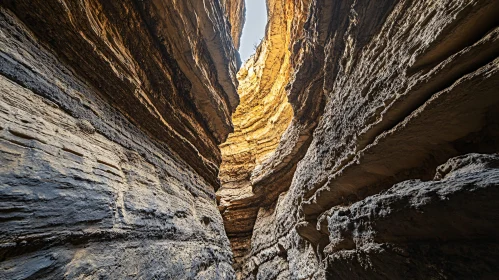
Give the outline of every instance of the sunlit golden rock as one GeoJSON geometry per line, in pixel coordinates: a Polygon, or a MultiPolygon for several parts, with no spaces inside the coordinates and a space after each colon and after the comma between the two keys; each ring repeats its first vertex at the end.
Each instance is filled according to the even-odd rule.
{"type": "Polygon", "coordinates": [[[225,221],[225,227],[228,235],[231,240],[237,264],[248,248],[249,240],[257,214],[258,208],[274,200],[262,198],[265,192],[255,193],[250,179],[253,171],[272,156],[284,132],[290,124],[293,117],[293,110],[287,99],[286,85],[290,82],[292,70],[290,52],[292,38],[302,26],[305,16],[305,5],[295,6],[293,1],[268,1],[269,20],[264,38],[256,50],[255,54],[245,63],[238,73],[237,78],[239,83],[238,92],[240,99],[240,104],[233,116],[234,133],[230,134],[226,142],[221,145],[222,155],[222,163],[219,176],[223,187],[218,190],[219,206],[225,221]]]}

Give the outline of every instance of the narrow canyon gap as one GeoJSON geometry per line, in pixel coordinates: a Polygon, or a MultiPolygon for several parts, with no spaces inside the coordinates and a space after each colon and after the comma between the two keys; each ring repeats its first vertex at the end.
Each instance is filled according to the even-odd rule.
{"type": "Polygon", "coordinates": [[[249,60],[239,54],[244,24],[252,24],[244,0],[132,0],[116,1],[94,0],[4,0],[0,5],[0,279],[443,279],[495,279],[499,273],[499,17],[499,0],[383,0],[266,0],[268,15],[264,36],[249,60]]]}
{"type": "MultiPolygon", "coordinates": [[[[251,179],[252,173],[256,167],[260,166],[269,160],[276,148],[282,135],[290,123],[293,117],[293,110],[287,99],[285,87],[290,80],[291,70],[289,45],[292,20],[295,7],[291,1],[267,1],[269,18],[266,28],[265,39],[260,43],[255,52],[239,71],[237,77],[239,83],[238,92],[240,99],[240,104],[232,117],[234,132],[230,134],[226,142],[220,146],[222,153],[222,162],[219,175],[222,186],[216,193],[219,200],[219,208],[224,218],[225,229],[231,241],[236,270],[240,270],[244,256],[248,253],[253,228],[259,208],[276,200],[275,196],[284,190],[278,186],[265,186],[260,193],[255,192],[251,179]]],[[[251,20],[247,20],[246,24],[251,24],[251,20]]]]}

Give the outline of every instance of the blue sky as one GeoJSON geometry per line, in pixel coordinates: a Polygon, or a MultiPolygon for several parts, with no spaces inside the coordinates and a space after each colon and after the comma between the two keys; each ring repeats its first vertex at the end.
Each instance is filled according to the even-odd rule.
{"type": "Polygon", "coordinates": [[[259,44],[260,40],[264,37],[266,22],[267,24],[267,17],[266,0],[245,0],[246,6],[246,20],[243,29],[239,52],[240,52],[243,63],[253,54],[256,52],[254,46],[259,44]]]}

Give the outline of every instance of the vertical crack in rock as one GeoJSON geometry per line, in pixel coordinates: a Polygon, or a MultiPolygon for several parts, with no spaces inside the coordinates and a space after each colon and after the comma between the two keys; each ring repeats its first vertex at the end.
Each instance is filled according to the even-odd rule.
{"type": "Polygon", "coordinates": [[[267,1],[269,16],[265,36],[254,54],[238,72],[239,85],[238,90],[241,102],[233,116],[234,131],[221,146],[222,154],[222,163],[219,176],[223,187],[217,191],[217,196],[220,210],[224,219],[225,228],[231,242],[235,258],[235,265],[237,270],[250,246],[250,240],[259,207],[269,206],[277,200],[277,196],[289,186],[288,182],[283,181],[283,186],[278,188],[266,185],[260,188],[254,183],[253,174],[269,163],[278,151],[276,149],[285,132],[293,118],[293,110],[287,99],[285,87],[291,78],[292,71],[290,45],[293,40],[292,36],[298,37],[305,17],[306,4],[297,5],[291,1],[267,1]]]}

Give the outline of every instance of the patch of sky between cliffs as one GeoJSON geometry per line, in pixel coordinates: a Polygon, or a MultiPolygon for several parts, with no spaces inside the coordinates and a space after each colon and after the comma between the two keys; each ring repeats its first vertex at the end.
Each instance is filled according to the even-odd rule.
{"type": "Polygon", "coordinates": [[[264,36],[267,22],[267,13],[266,0],[245,0],[246,8],[246,20],[243,29],[240,45],[240,50],[241,60],[244,62],[248,60],[255,52],[257,47],[264,36]]]}

